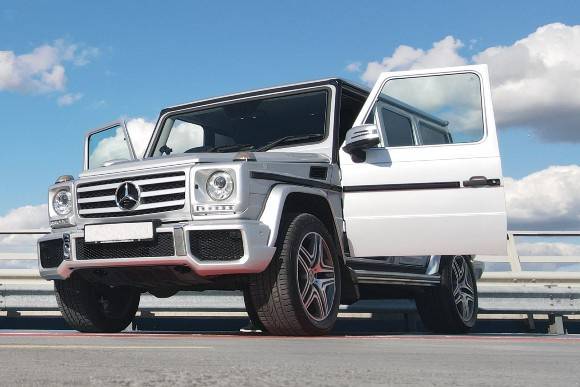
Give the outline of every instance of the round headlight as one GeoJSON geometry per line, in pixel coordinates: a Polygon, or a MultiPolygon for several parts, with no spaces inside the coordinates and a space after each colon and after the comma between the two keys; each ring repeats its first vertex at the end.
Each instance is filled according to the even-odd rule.
{"type": "Polygon", "coordinates": [[[53,203],[52,204],[53,208],[57,214],[63,216],[69,214],[72,210],[72,196],[70,191],[66,190],[61,190],[56,193],[53,199],[53,203]]]}
{"type": "Polygon", "coordinates": [[[234,181],[231,175],[224,171],[219,171],[212,174],[207,181],[206,186],[206,190],[209,196],[214,200],[218,201],[222,201],[228,199],[232,194],[234,190],[234,181]]]}

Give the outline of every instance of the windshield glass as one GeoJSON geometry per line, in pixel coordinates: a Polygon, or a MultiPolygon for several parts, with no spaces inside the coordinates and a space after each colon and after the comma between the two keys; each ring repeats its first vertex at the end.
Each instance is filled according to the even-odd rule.
{"type": "Polygon", "coordinates": [[[265,150],[275,147],[317,142],[323,139],[326,134],[328,92],[323,90],[275,97],[258,98],[248,101],[228,103],[218,107],[197,110],[170,116],[166,119],[154,149],[153,157],[190,153],[215,152],[233,152],[241,150],[265,150]]]}

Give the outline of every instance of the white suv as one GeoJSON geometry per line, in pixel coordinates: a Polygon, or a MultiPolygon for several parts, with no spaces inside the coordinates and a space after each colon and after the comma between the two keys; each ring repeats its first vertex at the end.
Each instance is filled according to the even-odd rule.
{"type": "Polygon", "coordinates": [[[49,190],[50,234],[39,240],[40,275],[55,282],[56,295],[63,316],[74,329],[87,332],[113,332],[123,330],[135,316],[141,293],[148,292],[158,297],[168,297],[181,290],[242,289],[252,323],[274,335],[320,335],[331,331],[341,304],[350,304],[362,298],[414,297],[425,325],[436,332],[465,332],[474,325],[477,315],[477,293],[473,259],[476,254],[506,254],[506,221],[502,175],[486,66],[468,66],[382,74],[371,92],[340,79],[321,80],[203,100],[163,109],[143,157],[137,157],[124,123],[115,123],[90,132],[86,137],[84,171],[77,180],[63,175],[49,190]]]}

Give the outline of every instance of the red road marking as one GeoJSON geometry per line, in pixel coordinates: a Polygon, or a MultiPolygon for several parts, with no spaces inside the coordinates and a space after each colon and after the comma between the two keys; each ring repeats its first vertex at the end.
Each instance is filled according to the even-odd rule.
{"type": "Polygon", "coordinates": [[[349,339],[368,340],[420,340],[433,341],[437,340],[456,341],[507,341],[513,343],[576,343],[580,342],[580,336],[560,336],[556,337],[544,336],[504,336],[500,335],[486,336],[482,335],[456,336],[430,335],[357,335],[312,337],[296,337],[231,334],[212,333],[208,334],[200,333],[164,333],[130,332],[111,334],[105,333],[101,334],[70,332],[0,332],[0,337],[44,337],[67,338],[77,338],[81,337],[92,338],[104,337],[109,338],[118,338],[141,339],[147,338],[180,339],[186,338],[197,339],[229,339],[233,338],[251,340],[298,340],[302,339],[315,340],[345,340],[349,339]]]}

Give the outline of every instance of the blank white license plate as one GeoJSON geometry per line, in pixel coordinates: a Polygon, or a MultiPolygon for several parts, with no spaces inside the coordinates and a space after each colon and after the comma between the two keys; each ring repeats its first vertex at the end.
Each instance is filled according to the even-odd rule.
{"type": "Polygon", "coordinates": [[[138,240],[151,240],[154,236],[154,227],[152,222],[139,222],[135,223],[123,223],[94,225],[85,225],[85,242],[89,243],[108,242],[126,242],[138,240]]]}

